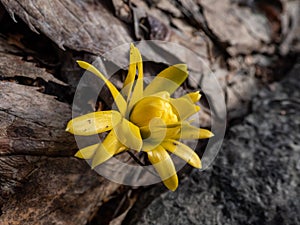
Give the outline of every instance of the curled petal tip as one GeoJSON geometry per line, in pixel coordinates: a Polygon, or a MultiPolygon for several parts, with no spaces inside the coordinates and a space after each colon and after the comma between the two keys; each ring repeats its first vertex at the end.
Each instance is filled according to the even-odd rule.
{"type": "Polygon", "coordinates": [[[97,166],[101,164],[101,163],[96,162],[93,158],[92,163],[90,166],[91,166],[91,169],[95,169],[97,166]]]}
{"type": "Polygon", "coordinates": [[[164,184],[169,190],[174,192],[177,189],[178,185],[178,178],[176,174],[171,177],[163,181],[164,184]]]}
{"type": "Polygon", "coordinates": [[[204,139],[213,137],[214,135],[212,132],[206,129],[200,129],[199,138],[200,139],[204,139]]]}
{"type": "Polygon", "coordinates": [[[200,160],[200,165],[198,169],[202,169],[202,164],[200,160]]]}
{"type": "Polygon", "coordinates": [[[181,70],[186,71],[187,71],[187,65],[185,64],[178,64],[174,65],[174,66],[181,70]]]}
{"type": "Polygon", "coordinates": [[[91,159],[93,156],[95,152],[99,145],[100,144],[93,144],[95,145],[91,145],[81,149],[75,154],[75,157],[83,159],[91,159]]]}
{"type": "Polygon", "coordinates": [[[76,60],[77,64],[81,67],[82,67],[86,64],[88,64],[84,61],[80,60],[76,60]]]}
{"type": "Polygon", "coordinates": [[[210,131],[208,131],[208,134],[209,138],[216,136],[210,131]]]}
{"type": "Polygon", "coordinates": [[[83,155],[79,152],[81,151],[78,151],[74,156],[81,159],[84,159],[83,155]]]}
{"type": "Polygon", "coordinates": [[[192,166],[198,169],[201,169],[202,167],[202,165],[200,160],[201,159],[197,158],[200,159],[194,162],[193,163],[193,164],[190,163],[192,166]]]}
{"type": "Polygon", "coordinates": [[[188,94],[188,95],[190,99],[193,103],[195,103],[199,101],[201,97],[201,95],[199,91],[194,92],[188,94]]]}

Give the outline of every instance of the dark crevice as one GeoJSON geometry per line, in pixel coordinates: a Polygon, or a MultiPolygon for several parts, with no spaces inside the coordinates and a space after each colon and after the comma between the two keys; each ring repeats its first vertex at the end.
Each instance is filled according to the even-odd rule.
{"type": "Polygon", "coordinates": [[[25,61],[34,62],[41,67],[45,68],[50,70],[60,65],[59,55],[61,51],[50,39],[41,33],[37,34],[30,30],[26,24],[18,17],[16,17],[17,23],[12,20],[8,13],[4,13],[6,14],[2,17],[0,31],[1,35],[4,36],[7,41],[8,45],[12,45],[19,49],[19,54],[23,56],[25,61]]]}
{"type": "Polygon", "coordinates": [[[27,86],[38,87],[38,91],[45,94],[53,96],[55,96],[57,100],[63,102],[71,104],[72,102],[73,97],[70,93],[70,87],[55,83],[56,82],[48,81],[48,82],[41,78],[37,78],[35,79],[21,76],[9,77],[1,77],[0,75],[0,81],[2,81],[15,82],[15,83],[27,86]]]}
{"type": "MultiPolygon", "coordinates": [[[[7,44],[16,47],[16,52],[9,53],[11,54],[21,56],[22,60],[33,63],[38,67],[45,68],[47,72],[52,74],[56,78],[60,80],[65,81],[64,77],[62,77],[61,69],[62,65],[65,60],[67,53],[61,49],[50,39],[42,33],[38,34],[29,29],[29,28],[19,17],[15,17],[18,23],[14,22],[7,12],[5,11],[0,19],[1,24],[0,29],[0,35],[6,40],[7,44]]],[[[43,93],[56,96],[59,101],[70,103],[72,102],[73,92],[71,88],[55,83],[51,81],[47,82],[40,78],[35,80],[28,78],[15,75],[17,76],[11,79],[17,82],[17,83],[30,86],[34,86],[38,85],[43,86],[44,90],[43,93]]],[[[0,77],[1,80],[6,79],[0,77]]]]}
{"type": "Polygon", "coordinates": [[[97,211],[94,217],[86,224],[89,225],[109,225],[112,220],[122,214],[130,205],[130,198],[132,198],[131,191],[129,188],[125,187],[120,187],[116,192],[111,195],[112,197],[107,201],[102,204],[97,211]]]}
{"type": "Polygon", "coordinates": [[[122,225],[132,224],[136,224],[140,219],[139,215],[142,215],[143,211],[159,196],[164,193],[167,192],[166,188],[161,184],[153,187],[149,187],[137,190],[137,193],[139,197],[137,202],[134,205],[129,211],[126,216],[122,222],[122,225]],[[142,194],[146,192],[147,192],[147,196],[146,196],[142,194]]]}

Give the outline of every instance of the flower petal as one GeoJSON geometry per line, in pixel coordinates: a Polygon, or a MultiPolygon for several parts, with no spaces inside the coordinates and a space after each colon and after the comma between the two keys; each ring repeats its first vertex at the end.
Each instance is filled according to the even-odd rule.
{"type": "Polygon", "coordinates": [[[102,111],[94,112],[77,117],[69,121],[67,125],[66,131],[76,135],[81,135],[85,136],[92,135],[104,132],[112,129],[116,124],[120,122],[122,117],[121,116],[119,112],[112,110],[110,111],[102,111]]]}
{"type": "Polygon", "coordinates": [[[170,100],[170,96],[169,92],[165,91],[163,91],[155,93],[148,97],[158,97],[166,100],[170,100]]]}
{"type": "Polygon", "coordinates": [[[200,95],[199,91],[195,91],[197,92],[192,92],[187,94],[181,97],[184,98],[185,98],[193,103],[195,103],[199,101],[201,97],[201,93],[200,95]]]}
{"type": "Polygon", "coordinates": [[[75,155],[75,157],[77,157],[83,159],[91,159],[95,153],[97,149],[97,147],[98,149],[100,145],[99,143],[97,144],[93,144],[95,145],[88,146],[79,150],[75,155]]]}
{"type": "Polygon", "coordinates": [[[178,116],[177,114],[179,120],[184,120],[189,117],[196,113],[200,110],[200,107],[192,103],[191,100],[186,99],[185,97],[180,97],[182,98],[172,99],[174,98],[170,99],[170,102],[173,107],[174,107],[177,112],[178,116]]]}
{"type": "Polygon", "coordinates": [[[181,126],[181,133],[180,131],[177,135],[172,138],[177,139],[184,139],[188,140],[195,139],[204,139],[213,137],[214,135],[212,132],[206,129],[199,128],[191,125],[187,123],[183,123],[181,126]]]}
{"type": "Polygon", "coordinates": [[[201,168],[201,162],[199,156],[190,148],[182,143],[175,140],[166,140],[161,144],[165,149],[181,158],[187,162],[191,165],[197,168],[201,168]]]}
{"type": "Polygon", "coordinates": [[[168,124],[170,123],[174,123],[178,121],[176,113],[173,109],[174,109],[168,100],[159,97],[153,96],[149,96],[140,100],[134,107],[130,114],[130,121],[131,121],[135,124],[140,127],[149,125],[150,121],[154,118],[156,117],[160,118],[168,124]]]}
{"type": "Polygon", "coordinates": [[[105,82],[105,83],[109,89],[115,101],[118,108],[122,115],[126,115],[125,114],[127,106],[125,99],[123,97],[114,85],[98,70],[92,65],[86,62],[78,60],[77,62],[79,65],[81,67],[93,73],[105,82]]]}
{"type": "Polygon", "coordinates": [[[133,84],[135,79],[136,73],[136,65],[138,61],[139,58],[137,54],[136,53],[135,47],[131,42],[130,47],[130,56],[128,72],[127,76],[124,82],[122,91],[125,97],[126,95],[127,99],[127,102],[129,102],[130,97],[132,89],[133,84]]]}
{"type": "Polygon", "coordinates": [[[172,160],[170,156],[167,152],[162,146],[158,146],[158,147],[151,151],[147,152],[149,160],[153,165],[156,170],[163,181],[163,182],[168,189],[172,191],[175,191],[178,185],[178,178],[176,172],[175,167],[172,160]]]}
{"type": "Polygon", "coordinates": [[[145,88],[144,92],[144,96],[148,96],[157,93],[155,92],[167,91],[171,94],[183,83],[188,76],[187,66],[184,64],[177,64],[167,68],[158,74],[149,85],[145,88]]]}
{"type": "Polygon", "coordinates": [[[150,141],[154,140],[155,142],[160,141],[171,138],[180,134],[181,128],[180,123],[177,123],[176,126],[172,124],[170,128],[168,124],[164,124],[162,120],[161,119],[156,117],[151,120],[149,126],[146,126],[140,127],[140,130],[143,138],[148,138],[146,139],[150,141]]]}
{"type": "Polygon", "coordinates": [[[122,144],[131,149],[139,151],[141,150],[143,142],[142,139],[140,132],[140,130],[136,125],[129,121],[123,118],[121,122],[114,128],[114,130],[118,139],[122,144]]]}
{"type": "Polygon", "coordinates": [[[138,49],[136,47],[134,53],[135,54],[135,58],[138,70],[138,78],[137,78],[135,86],[131,96],[130,102],[129,103],[128,114],[130,113],[131,109],[137,101],[138,102],[143,96],[143,64],[141,55],[138,49]]]}
{"type": "Polygon", "coordinates": [[[106,137],[103,142],[99,145],[99,147],[96,151],[92,161],[92,168],[94,168],[104,162],[111,158],[114,155],[120,152],[127,150],[126,146],[119,142],[116,136],[114,131],[112,130],[106,137]]]}

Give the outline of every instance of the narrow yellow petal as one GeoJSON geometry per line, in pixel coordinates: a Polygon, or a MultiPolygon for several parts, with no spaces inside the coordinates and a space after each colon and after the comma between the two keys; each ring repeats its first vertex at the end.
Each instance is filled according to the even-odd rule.
{"type": "Polygon", "coordinates": [[[194,104],[190,101],[185,98],[181,97],[181,98],[174,99],[170,99],[170,102],[173,107],[176,111],[178,115],[177,115],[179,120],[184,120],[196,113],[200,110],[200,107],[194,104]]]}
{"type": "Polygon", "coordinates": [[[97,147],[98,149],[100,145],[99,143],[97,144],[93,144],[95,145],[88,146],[79,150],[75,155],[75,157],[77,157],[83,159],[91,159],[95,153],[97,149],[97,147]]]}
{"type": "Polygon", "coordinates": [[[140,130],[136,125],[129,121],[124,118],[123,118],[121,122],[114,128],[114,131],[118,139],[122,144],[131,149],[139,151],[141,150],[143,142],[142,139],[140,132],[140,130]]]}
{"type": "Polygon", "coordinates": [[[126,111],[127,105],[125,100],[123,97],[114,85],[98,70],[92,65],[86,62],[78,60],[77,62],[79,65],[81,67],[93,73],[105,82],[105,83],[109,89],[114,99],[119,110],[124,117],[126,111]]]}
{"type": "Polygon", "coordinates": [[[122,91],[125,97],[126,95],[127,99],[127,101],[128,103],[131,96],[132,87],[135,79],[136,73],[136,65],[138,61],[138,57],[136,54],[135,46],[131,43],[130,46],[130,56],[128,72],[127,76],[124,82],[122,91]]]}
{"type": "Polygon", "coordinates": [[[151,162],[161,178],[167,188],[172,191],[175,191],[178,186],[178,178],[176,172],[175,167],[172,160],[170,156],[167,152],[162,146],[158,146],[158,147],[151,151],[147,152],[148,157],[150,162],[151,162]]]}
{"type": "Polygon", "coordinates": [[[184,64],[177,64],[167,68],[158,74],[149,85],[145,88],[144,92],[144,96],[148,96],[157,93],[155,92],[167,91],[171,94],[183,83],[188,76],[187,66],[184,64]]]}
{"type": "Polygon", "coordinates": [[[133,91],[131,97],[129,104],[128,114],[130,113],[131,109],[135,104],[137,102],[143,97],[143,66],[141,54],[137,48],[135,48],[134,53],[137,66],[138,70],[138,77],[133,91]]]}
{"type": "Polygon", "coordinates": [[[195,139],[204,139],[213,137],[214,135],[212,132],[206,129],[199,128],[191,125],[187,123],[183,123],[181,127],[181,132],[180,132],[175,136],[172,138],[177,139],[184,139],[188,140],[195,139]]]}
{"type": "Polygon", "coordinates": [[[77,117],[69,121],[67,125],[66,131],[76,135],[81,135],[85,136],[92,135],[99,133],[100,133],[111,130],[114,126],[120,122],[122,117],[121,116],[119,112],[112,110],[110,111],[102,111],[94,112],[77,117]]]}
{"type": "Polygon", "coordinates": [[[197,168],[201,168],[201,162],[199,156],[190,148],[182,143],[175,140],[165,140],[161,145],[167,150],[172,153],[176,155],[184,160],[194,167],[197,168]]]}
{"type": "Polygon", "coordinates": [[[92,163],[92,168],[94,168],[104,162],[111,158],[114,155],[118,153],[126,150],[127,148],[119,142],[113,130],[106,136],[106,137],[104,140],[97,149],[93,158],[92,163]]]}

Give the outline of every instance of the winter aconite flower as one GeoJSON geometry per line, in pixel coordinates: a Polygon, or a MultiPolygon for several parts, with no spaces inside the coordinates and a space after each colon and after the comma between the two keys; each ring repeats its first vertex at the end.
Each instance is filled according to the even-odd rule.
{"type": "Polygon", "coordinates": [[[200,110],[200,107],[195,104],[200,98],[199,92],[190,93],[178,98],[172,98],[171,96],[180,85],[184,82],[188,75],[187,66],[183,64],[177,64],[169,67],[158,74],[148,86],[144,88],[143,77],[143,67],[141,55],[138,49],[131,43],[130,52],[130,63],[127,76],[125,80],[123,88],[121,92],[100,72],[93,66],[86,62],[82,61],[78,61],[79,66],[91,72],[103,80],[109,89],[116,103],[117,110],[101,111],[93,112],[73,119],[68,123],[66,131],[76,135],[92,135],[108,131],[107,135],[102,143],[97,143],[79,150],[74,156],[85,159],[91,159],[93,168],[104,162],[117,154],[127,150],[144,151],[148,157],[167,188],[173,191],[178,187],[178,180],[174,164],[169,154],[172,153],[178,156],[194,167],[201,168],[201,162],[197,154],[189,147],[179,141],[182,139],[200,139],[213,137],[213,135],[210,131],[196,127],[190,124],[188,118],[200,110]]]}

